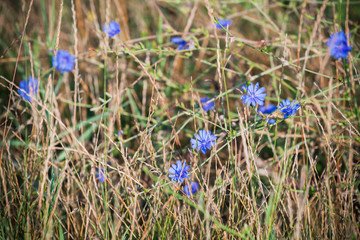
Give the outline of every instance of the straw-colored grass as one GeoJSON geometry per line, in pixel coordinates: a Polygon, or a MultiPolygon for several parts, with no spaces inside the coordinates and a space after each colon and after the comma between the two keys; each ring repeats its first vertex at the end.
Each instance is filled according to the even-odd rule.
{"type": "Polygon", "coordinates": [[[359,46],[360,2],[352,0],[297,1],[243,0],[216,1],[208,0],[69,0],[31,0],[27,1],[1,1],[0,6],[0,233],[0,239],[360,239],[359,153],[360,146],[359,119],[359,46]],[[256,108],[246,106],[240,98],[243,94],[240,87],[251,82],[266,88],[265,106],[270,103],[278,106],[282,99],[294,99],[302,105],[295,115],[285,119],[278,109],[270,116],[278,121],[272,126],[259,119],[256,108]],[[326,44],[330,34],[342,30],[351,35],[349,43],[353,48],[346,60],[337,60],[329,54],[326,44]],[[205,154],[191,148],[190,139],[202,128],[217,136],[216,146],[205,154]],[[52,67],[52,56],[61,49],[69,50],[76,58],[74,71],[62,74],[52,67]],[[30,103],[23,101],[17,92],[20,80],[36,77],[39,81],[39,92],[30,103]],[[190,165],[190,178],[181,184],[170,180],[167,169],[179,159],[190,165]],[[102,25],[114,20],[120,24],[121,33],[112,39],[104,35],[102,25]],[[177,35],[188,41],[189,49],[178,52],[170,39],[177,35]],[[206,96],[214,100],[215,110],[207,112],[199,109],[200,99],[206,96]],[[191,181],[197,181],[200,186],[195,196],[187,197],[182,188],[191,181]],[[218,18],[232,19],[232,25],[226,29],[216,29],[214,25],[218,18]],[[105,183],[96,180],[97,169],[104,169],[105,183]]]}

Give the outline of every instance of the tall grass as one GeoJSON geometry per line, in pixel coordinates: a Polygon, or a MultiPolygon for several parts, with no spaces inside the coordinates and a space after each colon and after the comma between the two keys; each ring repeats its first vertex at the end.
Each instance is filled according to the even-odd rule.
{"type": "Polygon", "coordinates": [[[229,1],[194,0],[190,1],[170,0],[84,0],[58,0],[1,1],[0,114],[0,233],[1,239],[354,239],[360,238],[359,151],[360,142],[359,123],[359,43],[360,3],[354,0],[306,1],[233,0],[229,1]],[[241,99],[243,86],[257,82],[267,90],[265,105],[271,103],[278,106],[283,99],[295,99],[301,106],[296,114],[286,119],[278,110],[270,116],[277,120],[274,125],[267,124],[257,111],[259,107],[248,107],[241,99]],[[349,43],[353,48],[347,59],[337,60],[330,55],[326,45],[330,34],[342,30],[351,34],[349,43]],[[216,146],[205,154],[192,149],[190,140],[202,128],[217,136],[216,146]],[[74,71],[62,74],[52,67],[52,58],[60,49],[69,50],[76,58],[74,71]],[[34,76],[39,80],[39,93],[29,103],[18,95],[19,81],[34,76]],[[190,165],[190,177],[181,184],[170,180],[168,170],[178,159],[190,165]],[[114,20],[120,24],[121,33],[111,39],[102,32],[102,26],[114,20]],[[201,107],[200,98],[206,96],[214,100],[215,109],[206,113],[201,107]],[[171,40],[175,35],[187,40],[189,48],[179,52],[171,40]],[[197,194],[187,197],[182,188],[192,181],[200,184],[197,194]],[[232,26],[218,30],[214,26],[219,18],[232,19],[232,26]],[[98,181],[98,169],[104,169],[104,182],[98,181]]]}

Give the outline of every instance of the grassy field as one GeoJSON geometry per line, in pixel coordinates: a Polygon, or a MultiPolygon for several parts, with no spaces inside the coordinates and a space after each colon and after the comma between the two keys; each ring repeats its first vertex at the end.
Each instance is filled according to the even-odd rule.
{"type": "Polygon", "coordinates": [[[359,74],[360,24],[360,1],[354,0],[223,0],[3,0],[0,4],[0,239],[360,239],[360,129],[360,78],[359,74]]]}

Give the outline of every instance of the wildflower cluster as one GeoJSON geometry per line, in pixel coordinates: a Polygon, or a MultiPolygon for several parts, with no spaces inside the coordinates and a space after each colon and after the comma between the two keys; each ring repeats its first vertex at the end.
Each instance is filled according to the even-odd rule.
{"type": "MultiPolygon", "coordinates": [[[[215,141],[217,137],[213,135],[208,131],[204,130],[200,130],[198,134],[194,134],[195,139],[191,139],[190,141],[192,145],[192,148],[197,150],[198,151],[202,150],[201,151],[205,154],[208,148],[210,150],[211,148],[215,146],[215,141]]],[[[186,166],[186,163],[183,164],[179,159],[176,164],[172,164],[171,168],[169,169],[169,173],[170,173],[169,177],[172,178],[172,181],[177,181],[181,184],[183,182],[185,178],[189,178],[189,174],[188,169],[189,171],[190,166],[186,166]]],[[[191,182],[190,185],[186,185],[184,188],[184,193],[189,196],[194,195],[198,189],[199,185],[197,182],[191,182]]]]}
{"type": "MultiPolygon", "coordinates": [[[[243,103],[247,104],[247,106],[253,105],[255,108],[258,104],[260,107],[257,113],[260,113],[264,115],[269,115],[276,111],[277,107],[270,103],[267,107],[263,106],[264,104],[265,96],[268,94],[264,93],[263,93],[266,89],[263,87],[259,88],[259,83],[257,83],[254,87],[253,83],[249,83],[251,84],[247,87],[243,85],[242,90],[246,93],[240,98],[243,99],[243,103]]],[[[280,113],[284,113],[284,119],[288,118],[288,116],[293,115],[295,115],[297,111],[300,107],[300,104],[295,102],[295,100],[294,99],[292,103],[289,99],[286,99],[281,102],[279,106],[280,113]]],[[[273,124],[277,121],[274,119],[268,119],[267,117],[266,122],[270,124],[273,124]]],[[[259,118],[262,119],[262,117],[259,118]]]]}
{"type": "MultiPolygon", "coordinates": [[[[272,104],[264,106],[264,102],[267,95],[265,87],[260,87],[259,83],[255,84],[251,83],[241,88],[244,92],[240,99],[248,106],[259,107],[257,113],[261,115],[260,118],[261,120],[265,115],[267,124],[274,124],[277,119],[271,118],[271,114],[278,111],[284,115],[284,119],[295,115],[301,104],[294,100],[286,99],[281,101],[278,107],[272,104]]],[[[348,45],[348,39],[343,30],[339,32],[331,35],[327,43],[330,54],[336,59],[348,57],[348,53],[353,48],[348,45]]],[[[199,152],[200,150],[203,154],[215,147],[217,138],[209,131],[203,129],[194,134],[194,138],[190,138],[191,148],[199,152]]],[[[71,54],[68,50],[58,50],[52,57],[52,65],[56,71],[63,73],[73,71],[75,63],[75,56],[71,54]]],[[[168,170],[169,174],[168,176],[171,180],[180,184],[190,177],[189,169],[191,167],[184,161],[177,160],[168,170]]],[[[18,93],[24,101],[31,102],[38,92],[39,84],[36,78],[31,77],[20,82],[18,93]]],[[[110,20],[109,24],[104,24],[102,28],[103,33],[107,36],[113,38],[121,32],[119,23],[110,20]]],[[[171,42],[177,46],[177,50],[180,51],[189,49],[189,42],[180,37],[172,37],[171,42]]],[[[199,182],[192,181],[185,185],[183,191],[188,196],[194,195],[197,191],[199,187],[199,182]]],[[[207,97],[200,98],[201,108],[206,112],[214,110],[215,104],[211,99],[207,97]]],[[[229,28],[232,23],[231,19],[219,19],[215,25],[216,29],[229,28]]],[[[97,167],[96,172],[95,179],[101,183],[104,183],[106,179],[104,169],[97,167]]],[[[121,129],[117,134],[119,138],[124,133],[121,129]]]]}
{"type": "MultiPolygon", "coordinates": [[[[189,178],[189,170],[190,166],[185,164],[187,163],[186,162],[182,163],[179,159],[176,163],[177,164],[172,164],[168,171],[170,173],[169,177],[173,180],[171,181],[176,181],[179,183],[185,182],[184,181],[184,179],[189,178]]],[[[196,182],[191,182],[190,184],[190,188],[189,190],[189,185],[185,185],[184,189],[184,193],[189,196],[193,195],[196,193],[199,186],[200,185],[196,182]]]]}

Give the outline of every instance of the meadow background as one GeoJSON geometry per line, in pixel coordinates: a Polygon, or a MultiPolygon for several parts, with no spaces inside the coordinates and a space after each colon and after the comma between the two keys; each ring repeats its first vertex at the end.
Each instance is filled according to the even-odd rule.
{"type": "Polygon", "coordinates": [[[0,3],[0,239],[360,239],[359,157],[360,152],[359,66],[360,2],[355,0],[304,1],[238,0],[215,1],[211,0],[5,0],[0,3]],[[266,88],[265,105],[271,103],[277,106],[282,99],[293,99],[301,105],[296,114],[286,119],[277,111],[273,116],[277,117],[274,125],[268,124],[256,114],[257,108],[247,106],[240,98],[243,94],[241,87],[252,82],[266,88]],[[341,30],[350,33],[350,44],[353,48],[346,59],[333,59],[326,45],[331,34],[341,30]],[[204,154],[191,148],[190,139],[201,129],[208,130],[217,137],[216,146],[204,154]],[[76,57],[74,70],[64,74],[52,68],[52,56],[60,49],[67,50],[76,57]],[[32,76],[39,80],[39,92],[31,102],[23,101],[18,93],[19,82],[32,76]],[[168,170],[178,159],[190,165],[190,177],[181,184],[170,180],[168,170]],[[121,33],[112,38],[106,37],[101,26],[114,20],[120,24],[121,33]],[[196,181],[200,184],[197,193],[188,197],[182,189],[191,181],[196,181]],[[206,96],[214,100],[215,110],[204,112],[199,99],[206,96]],[[170,41],[175,36],[185,38],[190,48],[181,51],[170,41]],[[217,18],[231,19],[232,23],[227,30],[213,27],[217,18]],[[97,169],[104,169],[104,182],[99,181],[97,169]]]}

